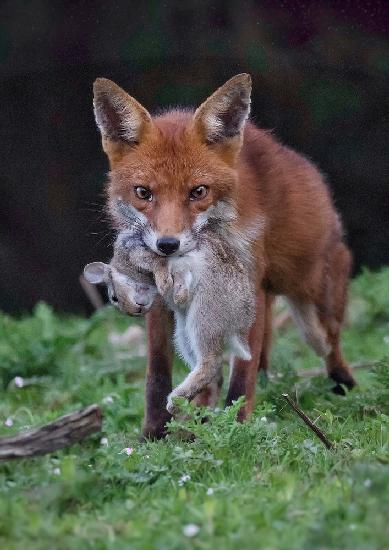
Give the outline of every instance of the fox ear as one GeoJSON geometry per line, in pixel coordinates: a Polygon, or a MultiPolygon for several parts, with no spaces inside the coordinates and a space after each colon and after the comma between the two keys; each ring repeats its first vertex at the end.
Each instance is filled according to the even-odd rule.
{"type": "Polygon", "coordinates": [[[104,78],[99,78],[95,80],[93,88],[94,94],[94,110],[96,122],[102,136],[102,140],[103,148],[109,158],[111,165],[115,163],[130,147],[139,143],[147,130],[151,128],[153,124],[149,113],[143,106],[130,96],[121,88],[113,82],[104,78]]]}
{"type": "Polygon", "coordinates": [[[194,117],[194,124],[197,131],[201,136],[205,143],[210,144],[224,144],[231,143],[231,140],[240,144],[246,119],[247,119],[250,111],[251,79],[250,74],[238,74],[229,80],[212,94],[196,111],[194,117]]]}
{"type": "Polygon", "coordinates": [[[92,284],[99,284],[105,282],[107,270],[109,270],[109,266],[101,262],[94,262],[86,265],[84,269],[84,276],[86,280],[92,284]]]}

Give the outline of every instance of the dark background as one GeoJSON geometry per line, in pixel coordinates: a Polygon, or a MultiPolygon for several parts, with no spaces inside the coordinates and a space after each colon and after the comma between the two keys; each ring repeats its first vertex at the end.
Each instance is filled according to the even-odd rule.
{"type": "Polygon", "coordinates": [[[41,299],[64,311],[84,311],[89,307],[77,279],[86,261],[110,258],[111,235],[103,213],[103,184],[107,167],[92,114],[92,81],[98,76],[110,77],[132,94],[149,109],[170,105],[195,105],[237,72],[250,72],[253,78],[253,119],[262,127],[273,128],[281,140],[315,160],[330,182],[338,209],[343,215],[357,270],[363,265],[375,268],[389,261],[389,196],[388,167],[389,109],[388,2],[383,1],[197,1],[95,2],[87,1],[13,0],[0,3],[0,119],[1,151],[0,308],[14,312],[27,310],[41,299]]]}

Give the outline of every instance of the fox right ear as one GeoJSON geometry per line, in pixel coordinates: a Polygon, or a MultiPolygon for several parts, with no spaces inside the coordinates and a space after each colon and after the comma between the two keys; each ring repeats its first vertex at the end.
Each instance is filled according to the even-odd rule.
{"type": "Polygon", "coordinates": [[[250,111],[251,82],[251,78],[249,74],[239,74],[229,80],[212,94],[195,112],[193,121],[195,127],[203,142],[229,154],[233,157],[239,150],[242,144],[243,130],[250,111]]]}
{"type": "Polygon", "coordinates": [[[108,265],[101,262],[93,262],[86,265],[84,269],[84,276],[86,280],[92,284],[99,284],[105,282],[106,274],[109,267],[108,265]]]}
{"type": "Polygon", "coordinates": [[[93,88],[94,94],[94,110],[96,122],[102,136],[102,142],[103,148],[109,159],[111,166],[114,165],[129,148],[139,143],[142,139],[144,135],[152,126],[151,116],[145,108],[129,95],[121,88],[113,82],[104,78],[99,78],[95,80],[93,88]]]}

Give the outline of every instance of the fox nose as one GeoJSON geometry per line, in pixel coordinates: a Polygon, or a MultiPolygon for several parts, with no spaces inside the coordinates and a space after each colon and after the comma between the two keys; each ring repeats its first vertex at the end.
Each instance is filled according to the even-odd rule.
{"type": "Polygon", "coordinates": [[[180,241],[174,237],[166,236],[168,237],[162,237],[158,239],[156,243],[157,247],[162,253],[166,255],[170,255],[177,251],[180,245],[180,241]]]}

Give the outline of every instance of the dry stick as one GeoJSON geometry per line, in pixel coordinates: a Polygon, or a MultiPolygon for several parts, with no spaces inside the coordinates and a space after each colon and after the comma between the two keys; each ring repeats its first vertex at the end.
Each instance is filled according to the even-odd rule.
{"type": "Polygon", "coordinates": [[[79,280],[80,284],[89,300],[95,309],[97,310],[103,307],[104,302],[99,292],[96,287],[87,281],[81,273],[79,280]]]}
{"type": "Polygon", "coordinates": [[[6,460],[40,455],[52,452],[71,445],[82,440],[92,433],[101,431],[102,419],[102,415],[100,407],[94,404],[81,410],[61,417],[53,422],[41,427],[19,435],[5,438],[0,438],[0,460],[6,460]]]}
{"type": "Polygon", "coordinates": [[[333,449],[334,447],[332,443],[328,439],[325,435],[310,419],[298,406],[290,397],[288,394],[285,393],[281,395],[293,409],[300,417],[311,430],[312,430],[328,449],[333,449]]]}

